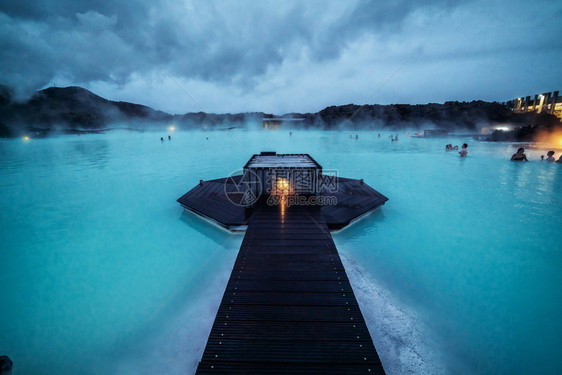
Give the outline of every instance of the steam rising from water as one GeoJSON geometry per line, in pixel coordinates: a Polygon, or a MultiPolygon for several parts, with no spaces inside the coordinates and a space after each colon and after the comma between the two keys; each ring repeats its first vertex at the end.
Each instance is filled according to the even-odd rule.
{"type": "Polygon", "coordinates": [[[534,140],[536,142],[541,142],[544,147],[555,149],[562,149],[562,130],[556,129],[552,131],[542,131],[538,133],[534,140]]]}
{"type": "Polygon", "coordinates": [[[426,343],[427,338],[424,334],[424,328],[413,313],[406,311],[398,302],[393,299],[389,293],[374,280],[366,270],[361,267],[341,245],[337,244],[338,252],[343,263],[378,353],[387,374],[433,374],[444,373],[444,369],[435,352],[431,352],[431,346],[426,343]]]}
{"type": "Polygon", "coordinates": [[[208,264],[219,267],[213,271],[207,266],[202,272],[209,273],[212,277],[205,277],[205,282],[197,284],[197,291],[188,285],[184,288],[170,300],[171,304],[157,314],[147,329],[135,336],[127,338],[127,342],[119,343],[119,347],[127,348],[117,359],[116,369],[108,369],[108,373],[114,373],[118,375],[141,374],[149,375],[156,374],[181,375],[194,374],[202,355],[227,283],[237,254],[239,243],[234,243],[222,248],[215,254],[210,254],[211,260],[208,264]]]}

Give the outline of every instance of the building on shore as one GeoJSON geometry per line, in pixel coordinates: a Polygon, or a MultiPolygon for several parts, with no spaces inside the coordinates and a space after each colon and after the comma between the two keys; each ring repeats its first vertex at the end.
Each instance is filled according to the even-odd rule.
{"type": "Polygon", "coordinates": [[[533,99],[529,96],[516,98],[504,103],[515,112],[535,112],[539,113],[544,112],[554,115],[562,120],[562,98],[559,94],[558,90],[553,92],[547,92],[540,94],[535,94],[533,99]]]}
{"type": "Polygon", "coordinates": [[[445,129],[427,129],[425,130],[424,131],[424,138],[439,137],[444,137],[448,136],[449,132],[449,130],[445,129]]]}
{"type": "Polygon", "coordinates": [[[484,127],[481,128],[481,134],[484,135],[492,134],[495,131],[512,131],[522,127],[521,126],[517,126],[509,123],[500,123],[502,124],[497,124],[484,127]]]}
{"type": "Polygon", "coordinates": [[[295,124],[301,122],[302,122],[306,119],[302,118],[279,117],[273,117],[269,118],[262,118],[264,130],[265,129],[276,129],[282,125],[291,124],[295,124]]]}

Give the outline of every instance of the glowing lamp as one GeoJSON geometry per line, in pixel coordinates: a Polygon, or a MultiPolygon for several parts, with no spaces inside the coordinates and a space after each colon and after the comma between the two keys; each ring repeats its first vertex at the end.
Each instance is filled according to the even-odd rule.
{"type": "Polygon", "coordinates": [[[291,187],[288,180],[283,178],[277,178],[276,181],[276,191],[277,195],[285,196],[290,195],[292,194],[291,187]]]}

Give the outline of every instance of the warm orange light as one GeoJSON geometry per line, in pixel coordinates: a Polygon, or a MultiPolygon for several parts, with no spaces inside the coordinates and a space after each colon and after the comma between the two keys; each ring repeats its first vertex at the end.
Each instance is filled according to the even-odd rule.
{"type": "Polygon", "coordinates": [[[27,136],[25,136],[21,138],[25,141],[29,141],[31,139],[27,136]]]}
{"type": "Polygon", "coordinates": [[[556,130],[552,132],[541,132],[535,136],[534,141],[539,142],[545,143],[546,145],[547,146],[555,148],[562,148],[562,131],[558,130],[556,130]]]}
{"type": "Polygon", "coordinates": [[[292,195],[292,189],[290,185],[288,180],[283,178],[277,178],[276,181],[276,194],[282,196],[292,195]]]}

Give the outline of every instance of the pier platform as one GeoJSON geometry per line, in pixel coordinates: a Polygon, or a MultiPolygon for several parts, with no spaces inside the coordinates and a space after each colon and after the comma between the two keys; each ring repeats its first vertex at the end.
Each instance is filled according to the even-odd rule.
{"type": "MultiPolygon", "coordinates": [[[[239,193],[239,186],[242,175],[233,177],[204,181],[197,185],[177,200],[184,208],[206,218],[211,221],[231,231],[245,230],[254,212],[254,209],[235,204],[229,198],[239,193]]],[[[320,206],[325,219],[328,229],[335,230],[340,229],[369,212],[383,205],[389,199],[361,180],[341,177],[337,177],[335,181],[330,182],[337,185],[337,190],[329,192],[319,192],[317,197],[331,197],[335,198],[334,204],[320,206]]]]}
{"type": "MultiPolygon", "coordinates": [[[[333,218],[325,213],[320,206],[291,206],[258,204],[247,222],[247,230],[196,374],[384,374],[383,368],[330,233],[326,217],[333,218]]],[[[362,187],[351,184],[350,189],[362,187]]]]}

